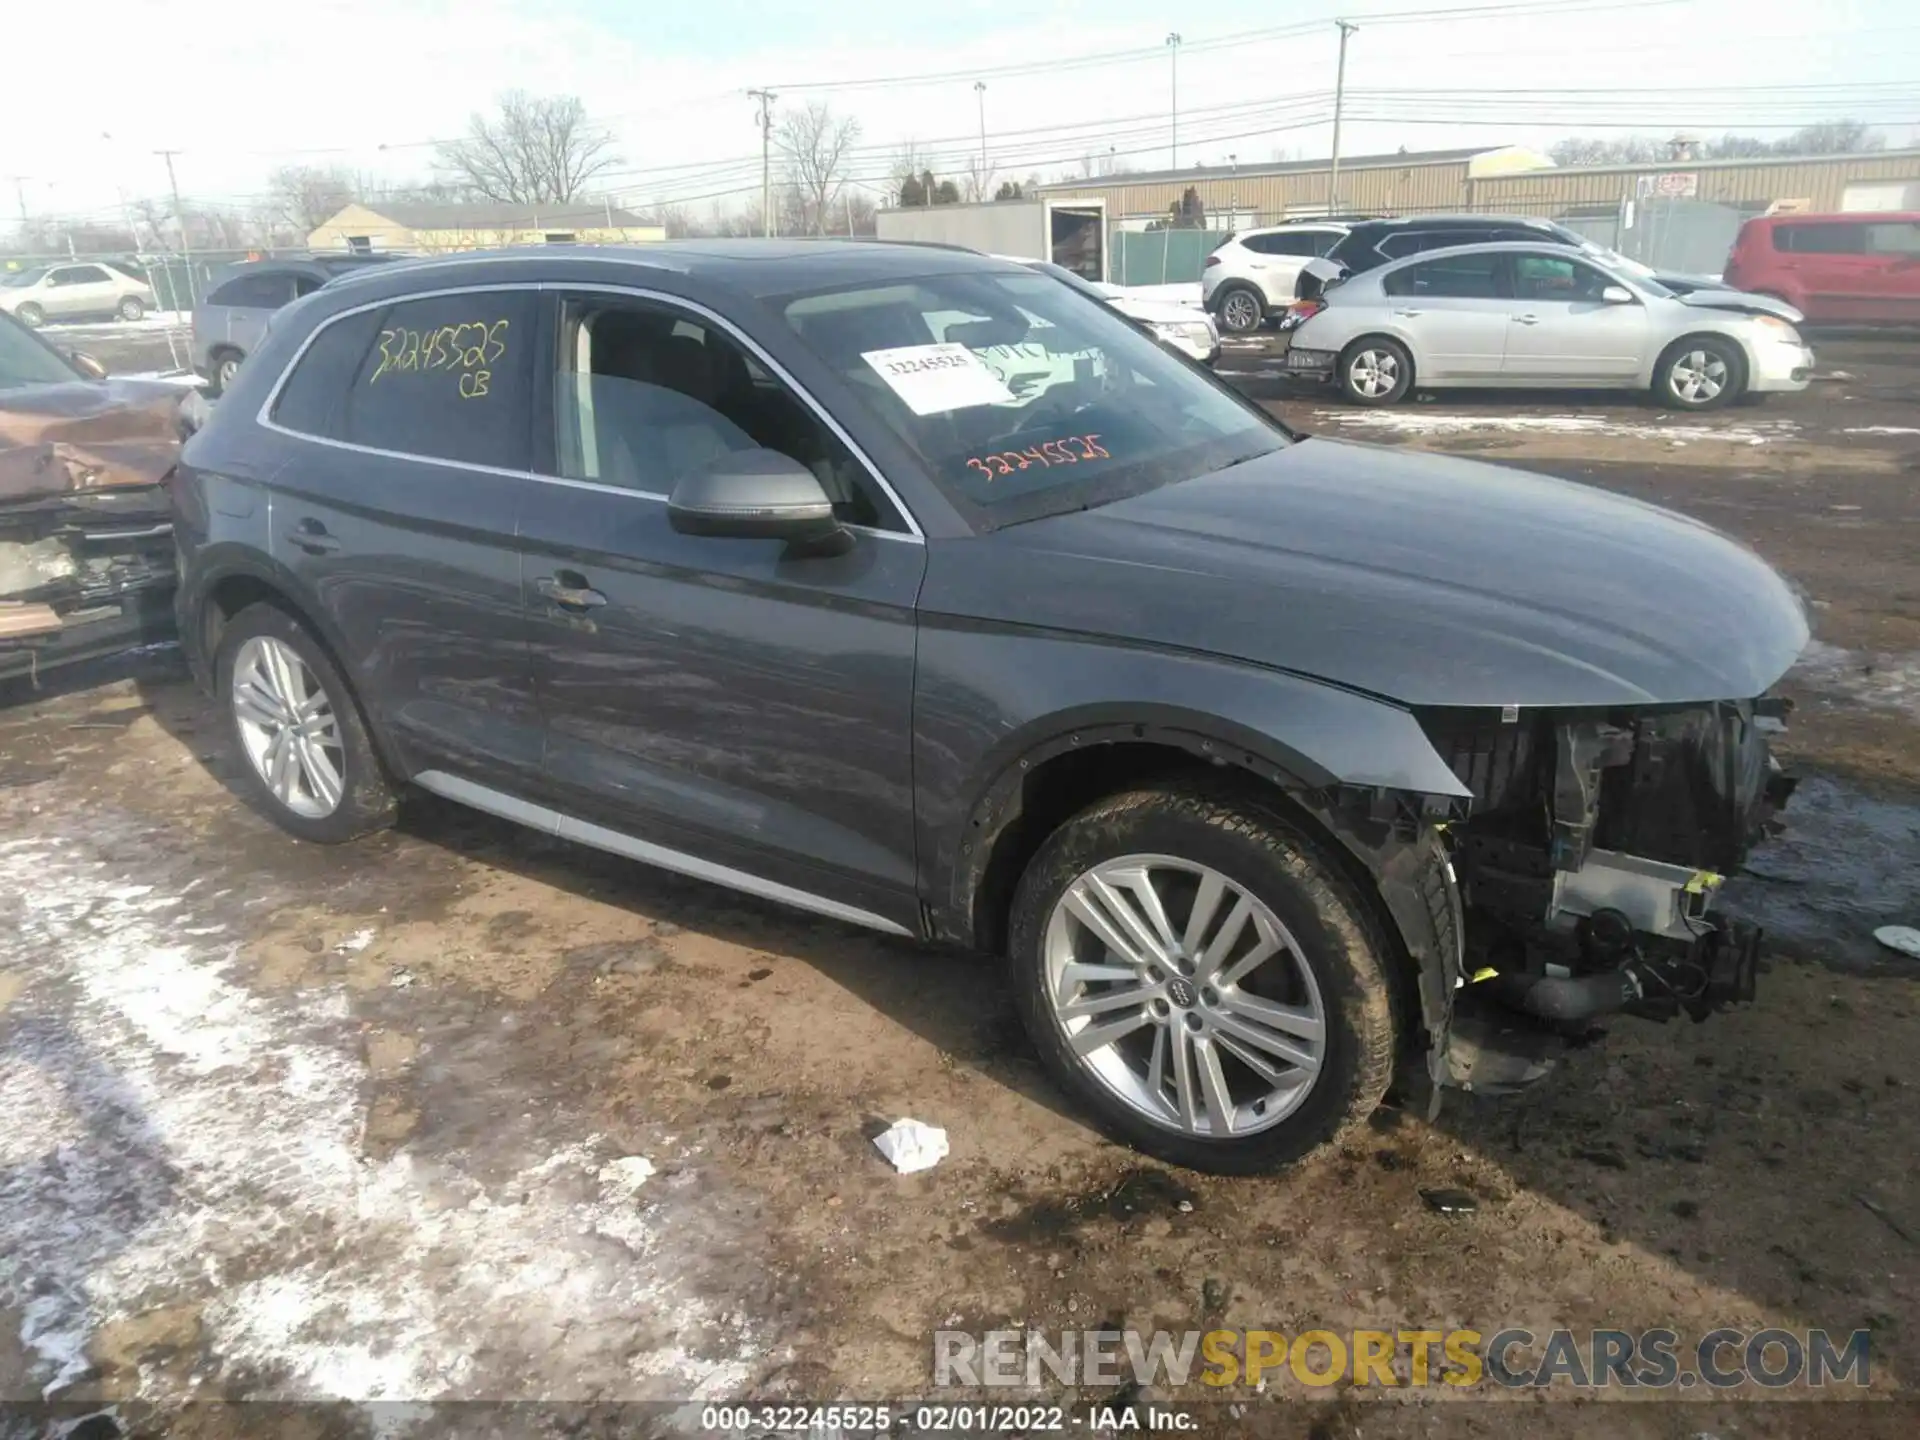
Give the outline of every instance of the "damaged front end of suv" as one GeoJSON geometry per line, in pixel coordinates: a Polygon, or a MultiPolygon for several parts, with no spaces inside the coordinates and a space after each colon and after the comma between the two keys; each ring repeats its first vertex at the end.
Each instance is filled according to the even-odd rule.
{"type": "Polygon", "coordinates": [[[1464,1002],[1456,1008],[1447,1054],[1450,1081],[1482,1092],[1509,1088],[1542,1075],[1556,1041],[1577,1036],[1602,1017],[1621,1012],[1664,1022],[1682,1014],[1701,1021],[1720,1008],[1754,999],[1761,930],[1718,907],[1718,892],[1791,794],[1795,782],[1769,750],[1768,735],[1783,728],[1786,701],[1766,698],[1662,707],[1520,711],[1435,710],[1420,717],[1437,750],[1473,794],[1471,818],[1449,827],[1453,868],[1462,897],[1464,1002]]]}
{"type": "Polygon", "coordinates": [[[60,665],[172,637],[176,574],[170,502],[163,486],[179,455],[181,386],[152,381],[94,378],[25,332],[0,326],[0,677],[37,675],[60,665]]]}

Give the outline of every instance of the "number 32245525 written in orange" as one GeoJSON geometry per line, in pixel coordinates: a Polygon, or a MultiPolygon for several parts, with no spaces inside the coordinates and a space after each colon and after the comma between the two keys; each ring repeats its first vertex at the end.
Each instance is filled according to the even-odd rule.
{"type": "Polygon", "coordinates": [[[1036,463],[1049,468],[1058,464],[1076,464],[1083,461],[1112,458],[1109,451],[1099,444],[1099,435],[1081,435],[1045,441],[1024,450],[998,452],[968,459],[966,464],[984,474],[989,481],[1018,469],[1023,470],[1036,463]]]}

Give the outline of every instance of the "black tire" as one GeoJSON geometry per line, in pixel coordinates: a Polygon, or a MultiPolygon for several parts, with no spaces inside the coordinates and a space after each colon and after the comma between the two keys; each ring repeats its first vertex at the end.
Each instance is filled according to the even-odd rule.
{"type": "Polygon", "coordinates": [[[1266,301],[1258,290],[1243,283],[1233,283],[1224,287],[1217,298],[1217,310],[1222,330],[1230,334],[1241,335],[1258,331],[1266,322],[1266,301]]]}
{"type": "Polygon", "coordinates": [[[1745,357],[1737,343],[1710,334],[1684,338],[1666,349],[1655,367],[1653,389],[1657,401],[1670,408],[1697,412],[1719,408],[1738,398],[1745,390],[1745,357]]]}
{"type": "Polygon", "coordinates": [[[238,351],[223,348],[215,350],[210,356],[210,372],[206,389],[209,396],[216,398],[225,392],[244,357],[238,351]]]}
{"type": "Polygon", "coordinates": [[[1367,406],[1383,406],[1398,403],[1410,393],[1414,377],[1413,360],[1403,344],[1383,336],[1367,336],[1353,342],[1340,356],[1337,380],[1343,394],[1352,403],[1367,406]],[[1374,388],[1383,380],[1388,382],[1384,388],[1374,388]]]}
{"type": "Polygon", "coordinates": [[[1139,790],[1102,799],[1063,824],[1042,844],[1017,888],[1010,920],[1010,957],[1016,998],[1029,1035],[1051,1075],[1113,1137],[1160,1159],[1197,1170],[1234,1174],[1263,1173],[1295,1162],[1360,1126],[1380,1103],[1394,1074],[1403,999],[1386,972],[1390,949],[1371,908],[1315,841],[1278,811],[1249,796],[1172,786],[1139,790]],[[1211,1138],[1157,1122],[1114,1093],[1074,1052],[1047,992],[1045,942],[1051,915],[1069,886],[1097,864],[1133,854],[1168,857],[1208,867],[1264,904],[1296,941],[1295,953],[1313,975],[1325,1016],[1322,1064],[1304,1098],[1284,1118],[1242,1137],[1211,1138]]]}
{"type": "Polygon", "coordinates": [[[216,700],[224,710],[228,735],[236,753],[239,782],[252,806],[299,839],[325,844],[342,843],[391,826],[397,814],[396,798],[373,747],[359,701],[327,650],[301,622],[275,604],[261,603],[247,607],[231,619],[223,630],[215,659],[216,700]],[[338,801],[328,814],[310,815],[296,813],[273,792],[252,758],[235,699],[234,671],[237,659],[250,640],[274,640],[293,651],[330,702],[338,744],[327,748],[339,756],[342,781],[338,801]]]}
{"type": "Polygon", "coordinates": [[[147,308],[144,303],[138,296],[125,296],[118,304],[117,311],[119,318],[128,322],[138,321],[144,317],[147,308]]]}
{"type": "Polygon", "coordinates": [[[45,315],[43,309],[37,303],[27,302],[19,306],[14,312],[15,318],[30,329],[37,329],[45,323],[45,315]]]}

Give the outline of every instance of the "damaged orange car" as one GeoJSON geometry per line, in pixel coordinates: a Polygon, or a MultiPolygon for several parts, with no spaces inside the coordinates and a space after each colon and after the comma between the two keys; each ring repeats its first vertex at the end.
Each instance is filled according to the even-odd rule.
{"type": "Polygon", "coordinates": [[[181,448],[178,415],[184,387],[164,381],[108,378],[96,361],[59,351],[9,316],[0,313],[0,677],[22,674],[171,637],[175,565],[168,502],[163,486],[181,448]]]}

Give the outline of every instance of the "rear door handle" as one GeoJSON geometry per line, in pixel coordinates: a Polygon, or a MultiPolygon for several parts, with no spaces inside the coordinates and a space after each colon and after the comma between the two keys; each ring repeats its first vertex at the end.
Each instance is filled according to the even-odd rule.
{"type": "Polygon", "coordinates": [[[1423,314],[1423,310],[1416,308],[1406,308],[1404,309],[1397,309],[1392,312],[1396,317],[1410,318],[1419,316],[1423,314]]]}
{"type": "Polygon", "coordinates": [[[1537,315],[1527,314],[1513,317],[1515,323],[1526,325],[1533,325],[1538,323],[1538,319],[1537,315]]]}
{"type": "Polygon", "coordinates": [[[285,537],[288,542],[310,554],[316,555],[337,552],[341,547],[341,541],[327,533],[325,526],[316,519],[307,518],[300,521],[285,537]]]}
{"type": "Polygon", "coordinates": [[[563,609],[583,611],[608,605],[608,596],[587,586],[583,577],[564,572],[555,576],[542,577],[536,581],[536,589],[540,595],[563,609]]]}

